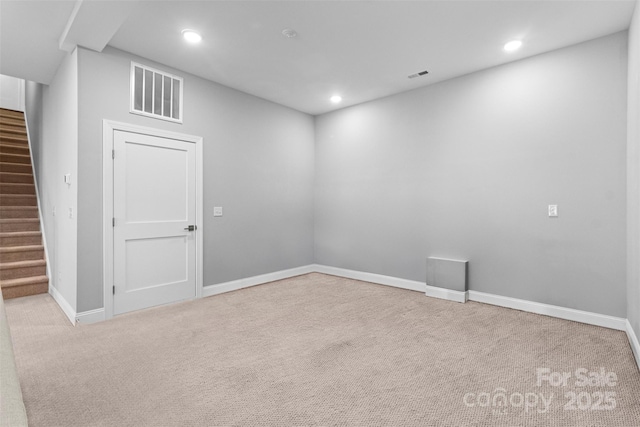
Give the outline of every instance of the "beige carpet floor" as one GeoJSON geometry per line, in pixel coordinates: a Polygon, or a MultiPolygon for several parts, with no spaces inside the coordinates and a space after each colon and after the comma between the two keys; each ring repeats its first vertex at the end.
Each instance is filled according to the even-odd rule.
{"type": "Polygon", "coordinates": [[[640,376],[625,333],[473,302],[462,304],[429,298],[419,293],[314,273],[221,295],[127,314],[106,322],[72,327],[48,294],[9,300],[6,304],[30,426],[284,426],[307,425],[398,426],[640,426],[640,376]],[[550,385],[565,372],[570,373],[565,384],[550,385]],[[594,379],[591,385],[578,386],[590,372],[594,379]]]}

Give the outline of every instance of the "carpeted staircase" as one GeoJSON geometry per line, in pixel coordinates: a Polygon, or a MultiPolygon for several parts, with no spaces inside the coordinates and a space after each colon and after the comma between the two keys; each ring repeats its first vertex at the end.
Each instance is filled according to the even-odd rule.
{"type": "Polygon", "coordinates": [[[48,280],[40,227],[34,181],[24,116],[22,112],[0,109],[0,285],[4,299],[48,292],[48,280]]]}

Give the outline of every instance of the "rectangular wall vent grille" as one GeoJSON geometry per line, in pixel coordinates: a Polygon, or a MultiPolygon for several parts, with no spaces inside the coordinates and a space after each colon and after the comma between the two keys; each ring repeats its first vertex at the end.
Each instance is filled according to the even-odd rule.
{"type": "Polygon", "coordinates": [[[131,77],[130,112],[133,113],[165,120],[182,123],[182,98],[183,79],[177,76],[132,62],[131,65],[131,77]]]}

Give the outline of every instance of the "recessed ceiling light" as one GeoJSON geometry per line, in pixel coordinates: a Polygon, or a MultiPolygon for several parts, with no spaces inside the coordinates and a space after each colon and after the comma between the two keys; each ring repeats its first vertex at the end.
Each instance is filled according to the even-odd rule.
{"type": "Polygon", "coordinates": [[[341,102],[342,101],[342,97],[338,95],[335,95],[330,98],[331,102],[336,104],[341,102]]]}
{"type": "Polygon", "coordinates": [[[518,50],[522,45],[522,41],[518,40],[514,40],[509,42],[504,45],[504,50],[508,52],[510,52],[518,50]]]}
{"type": "Polygon", "coordinates": [[[191,43],[197,43],[201,41],[202,40],[202,36],[194,30],[186,29],[182,31],[183,38],[187,41],[191,43]]]}

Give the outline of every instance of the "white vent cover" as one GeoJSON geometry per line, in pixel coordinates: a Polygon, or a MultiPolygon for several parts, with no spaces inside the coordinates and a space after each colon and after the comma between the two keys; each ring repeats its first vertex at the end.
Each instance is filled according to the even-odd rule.
{"type": "Polygon", "coordinates": [[[130,105],[130,112],[133,113],[165,120],[182,123],[182,98],[183,78],[174,75],[132,62],[131,64],[130,105]]]}

